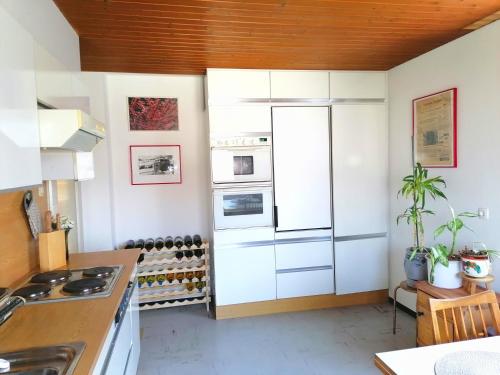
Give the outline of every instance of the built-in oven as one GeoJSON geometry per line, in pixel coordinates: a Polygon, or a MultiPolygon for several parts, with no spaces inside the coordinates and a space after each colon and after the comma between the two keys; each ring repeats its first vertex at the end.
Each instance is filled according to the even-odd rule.
{"type": "Polygon", "coordinates": [[[237,229],[263,227],[269,227],[273,226],[273,195],[271,186],[255,186],[251,187],[225,189],[215,189],[213,195],[214,230],[237,229]]]}
{"type": "Polygon", "coordinates": [[[217,184],[242,183],[255,182],[270,182],[272,178],[271,136],[261,135],[263,136],[243,136],[219,138],[212,140],[212,152],[211,156],[212,166],[212,183],[217,184]]]}

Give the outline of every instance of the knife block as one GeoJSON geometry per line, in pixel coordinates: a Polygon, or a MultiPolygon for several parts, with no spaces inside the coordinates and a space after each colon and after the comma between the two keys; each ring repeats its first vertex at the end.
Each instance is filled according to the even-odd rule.
{"type": "Polygon", "coordinates": [[[47,233],[39,233],[39,258],[40,270],[43,272],[50,271],[62,267],[66,265],[66,242],[64,229],[47,233]]]}

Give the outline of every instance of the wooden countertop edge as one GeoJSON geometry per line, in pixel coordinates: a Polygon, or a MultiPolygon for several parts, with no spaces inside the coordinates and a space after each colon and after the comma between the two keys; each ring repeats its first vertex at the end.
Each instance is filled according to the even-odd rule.
{"type": "Polygon", "coordinates": [[[82,268],[95,266],[120,265],[124,266],[111,295],[105,298],[100,298],[43,304],[37,304],[24,306],[18,309],[10,319],[0,327],[0,352],[9,352],[34,347],[62,344],[81,341],[86,343],[85,348],[75,370],[74,375],[87,375],[92,373],[109,331],[113,323],[116,312],[126,289],[134,267],[140,254],[140,250],[136,249],[122,250],[74,254],[70,256],[67,268],[82,268]]]}
{"type": "Polygon", "coordinates": [[[376,367],[380,370],[382,374],[387,375],[396,375],[396,373],[389,368],[382,359],[380,359],[375,353],[374,359],[374,363],[376,367]]]}

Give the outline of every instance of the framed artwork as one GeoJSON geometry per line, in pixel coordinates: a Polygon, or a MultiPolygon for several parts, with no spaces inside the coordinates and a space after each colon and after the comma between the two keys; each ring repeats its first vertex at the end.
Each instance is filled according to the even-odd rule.
{"type": "Polygon", "coordinates": [[[158,131],[177,130],[179,129],[178,118],[178,103],[177,98],[160,98],[138,97],[128,97],[129,121],[129,129],[132,131],[158,131]]]}
{"type": "Polygon", "coordinates": [[[129,145],[130,159],[131,181],[131,185],[177,184],[182,184],[181,161],[181,156],[180,145],[129,145]]]}
{"type": "Polygon", "coordinates": [[[431,168],[457,168],[457,88],[447,90],[422,97],[413,100],[413,143],[414,159],[415,163],[420,162],[424,167],[431,168]]]}

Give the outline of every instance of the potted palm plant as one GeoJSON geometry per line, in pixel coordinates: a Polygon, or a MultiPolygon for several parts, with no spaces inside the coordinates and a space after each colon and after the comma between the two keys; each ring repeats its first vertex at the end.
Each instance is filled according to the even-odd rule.
{"type": "Polygon", "coordinates": [[[414,287],[417,280],[427,280],[428,276],[427,263],[426,255],[429,250],[425,245],[423,218],[426,215],[433,215],[434,212],[426,208],[426,203],[429,196],[433,199],[439,198],[446,199],[445,194],[440,190],[447,185],[441,176],[429,178],[427,169],[423,168],[419,162],[413,167],[413,173],[403,178],[403,184],[398,193],[398,197],[401,196],[406,199],[410,200],[411,204],[406,210],[397,217],[397,225],[401,220],[405,220],[413,228],[413,246],[406,249],[404,265],[408,286],[414,287]]]}
{"type": "Polygon", "coordinates": [[[434,233],[435,238],[439,237],[446,231],[451,234],[451,242],[450,246],[440,243],[431,248],[428,255],[429,261],[428,265],[429,277],[429,282],[437,287],[451,289],[460,288],[462,285],[462,279],[460,274],[462,270],[462,259],[460,255],[455,254],[457,239],[459,232],[465,228],[471,230],[464,222],[463,219],[477,217],[477,214],[469,212],[463,212],[456,215],[453,208],[449,206],[452,218],[451,220],[437,228],[434,233]]]}

